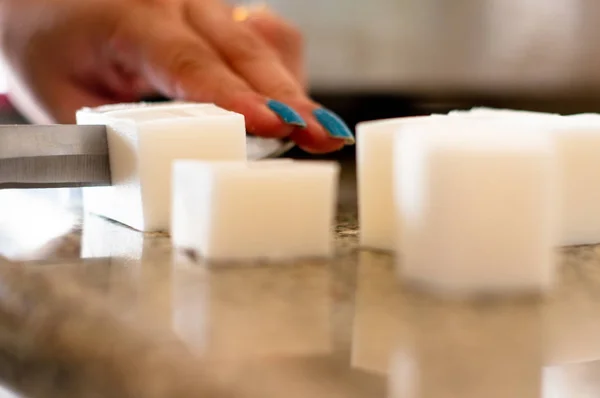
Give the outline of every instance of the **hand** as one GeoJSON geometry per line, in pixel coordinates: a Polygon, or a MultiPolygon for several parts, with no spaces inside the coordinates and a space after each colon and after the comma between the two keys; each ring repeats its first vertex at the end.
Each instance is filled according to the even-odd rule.
{"type": "Polygon", "coordinates": [[[86,106],[97,106],[110,103],[139,101],[145,94],[156,92],[174,99],[214,103],[222,107],[245,115],[248,132],[265,137],[289,137],[308,152],[321,153],[337,150],[352,139],[351,133],[341,121],[308,98],[305,90],[301,36],[289,24],[267,10],[250,13],[242,22],[234,20],[235,9],[218,0],[4,0],[1,5],[2,51],[23,90],[10,92],[23,107],[36,109],[51,120],[62,123],[73,123],[76,109],[86,106]]]}

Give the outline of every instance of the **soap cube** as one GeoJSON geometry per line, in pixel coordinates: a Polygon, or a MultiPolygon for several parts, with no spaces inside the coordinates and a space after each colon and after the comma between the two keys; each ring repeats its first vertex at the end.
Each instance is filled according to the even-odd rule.
{"type": "Polygon", "coordinates": [[[390,251],[394,249],[396,229],[394,213],[393,184],[394,153],[393,148],[394,136],[403,126],[433,120],[442,116],[421,116],[362,122],[357,125],[357,162],[358,208],[360,232],[360,242],[362,246],[379,250],[390,251]]]}
{"type": "Polygon", "coordinates": [[[559,200],[561,224],[557,245],[568,246],[600,243],[600,190],[595,182],[600,180],[600,114],[581,114],[569,116],[561,116],[557,114],[507,110],[503,109],[475,108],[469,111],[454,111],[449,114],[454,116],[496,119],[517,118],[524,122],[539,123],[552,130],[556,145],[559,164],[559,185],[561,189],[559,195],[559,200]]]}
{"type": "Polygon", "coordinates": [[[182,158],[212,160],[246,160],[246,140],[245,121],[243,115],[227,111],[211,104],[168,103],[151,105],[125,104],[102,107],[93,109],[87,108],[77,112],[77,124],[99,124],[107,126],[112,183],[110,187],[84,188],[84,210],[109,218],[144,232],[168,231],[170,224],[171,195],[170,191],[173,160],[182,158]]]}
{"type": "Polygon", "coordinates": [[[577,115],[563,118],[563,123],[554,125],[556,132],[557,147],[559,155],[561,176],[561,227],[559,244],[565,246],[572,245],[595,244],[600,243],[600,115],[577,115]]]}
{"type": "Polygon", "coordinates": [[[397,216],[404,237],[395,243],[401,253],[400,272],[407,280],[423,287],[450,294],[465,294],[544,291],[552,286],[556,270],[553,249],[558,234],[557,175],[555,144],[550,132],[540,124],[530,124],[519,121],[490,121],[471,119],[455,120],[412,126],[398,135],[395,144],[397,158],[395,180],[397,216]]]}
{"type": "Polygon", "coordinates": [[[205,259],[218,261],[268,259],[288,259],[300,257],[330,257],[333,252],[333,226],[337,201],[339,165],[333,162],[305,161],[215,162],[181,160],[175,162],[173,173],[173,214],[172,239],[175,246],[193,250],[205,259]]]}

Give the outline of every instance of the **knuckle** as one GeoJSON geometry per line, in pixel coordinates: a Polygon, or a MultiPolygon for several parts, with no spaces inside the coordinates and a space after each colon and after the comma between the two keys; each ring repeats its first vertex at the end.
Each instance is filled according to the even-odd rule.
{"type": "Polygon", "coordinates": [[[304,46],[304,37],[299,28],[290,22],[281,17],[273,14],[270,18],[262,20],[263,28],[267,30],[268,34],[276,41],[284,43],[296,47],[304,46]]]}
{"type": "Polygon", "coordinates": [[[278,61],[276,53],[264,41],[252,34],[243,34],[239,36],[239,40],[231,40],[232,46],[225,50],[227,53],[226,57],[234,69],[238,71],[259,70],[265,68],[269,68],[273,63],[278,61]]]}
{"type": "Polygon", "coordinates": [[[172,45],[169,53],[165,55],[171,72],[178,76],[187,76],[199,74],[206,69],[205,63],[200,60],[197,49],[187,44],[172,45]]]}
{"type": "Polygon", "coordinates": [[[235,59],[242,62],[258,59],[265,55],[265,49],[263,44],[259,39],[249,32],[238,32],[231,38],[230,43],[227,49],[230,54],[231,58],[235,59]]]}
{"type": "Polygon", "coordinates": [[[195,95],[199,91],[206,91],[204,86],[207,84],[206,78],[212,73],[210,61],[200,55],[197,48],[188,44],[178,44],[170,46],[170,50],[166,51],[162,55],[164,62],[166,75],[164,81],[167,86],[166,89],[171,95],[188,100],[190,95],[195,95]]]}
{"type": "Polygon", "coordinates": [[[288,82],[277,79],[277,81],[273,82],[270,86],[268,91],[274,94],[275,97],[280,98],[294,98],[298,97],[298,93],[296,88],[288,83],[288,82]]]}

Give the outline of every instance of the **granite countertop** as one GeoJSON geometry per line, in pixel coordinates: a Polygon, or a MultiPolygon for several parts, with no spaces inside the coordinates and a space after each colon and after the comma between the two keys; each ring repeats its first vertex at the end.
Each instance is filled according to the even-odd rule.
{"type": "Polygon", "coordinates": [[[11,260],[0,267],[0,379],[7,389],[28,397],[206,397],[507,398],[564,398],[600,396],[600,252],[598,247],[567,248],[561,251],[561,276],[558,288],[549,298],[500,298],[463,302],[446,302],[408,289],[396,275],[393,259],[389,254],[358,250],[355,175],[352,163],[343,165],[339,221],[336,231],[337,255],[333,260],[209,267],[171,248],[168,237],[160,234],[142,234],[121,225],[41,200],[29,191],[0,191],[0,253],[11,260]]]}

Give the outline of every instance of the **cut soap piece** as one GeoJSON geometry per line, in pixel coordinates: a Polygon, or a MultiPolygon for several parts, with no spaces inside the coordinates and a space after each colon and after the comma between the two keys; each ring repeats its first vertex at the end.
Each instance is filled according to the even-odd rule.
{"type": "Polygon", "coordinates": [[[395,134],[402,130],[402,127],[409,124],[426,122],[444,116],[433,116],[411,117],[372,121],[359,123],[356,128],[357,136],[357,173],[360,237],[360,241],[362,246],[374,249],[390,251],[394,249],[396,230],[394,213],[393,184],[393,161],[394,157],[393,144],[395,134]]]}
{"type": "Polygon", "coordinates": [[[532,116],[537,117],[560,116],[559,114],[533,111],[519,110],[499,108],[475,107],[469,110],[456,110],[452,111],[447,115],[454,116],[499,116],[506,117],[504,116],[521,117],[530,117],[532,116]]]}
{"type": "MultiPolygon", "coordinates": [[[[172,209],[171,234],[173,244],[179,247],[186,248],[195,248],[198,235],[193,229],[201,226],[196,218],[189,216],[194,213],[199,209],[194,197],[189,194],[190,187],[186,186],[194,178],[198,181],[202,181],[202,184],[208,184],[206,177],[201,175],[206,169],[202,172],[198,172],[195,176],[190,173],[176,173],[176,166],[173,166],[172,209]]],[[[273,167],[279,167],[283,164],[289,164],[293,163],[293,159],[270,159],[261,161],[260,166],[264,168],[273,167]]],[[[207,188],[203,186],[203,193],[208,194],[207,188]]],[[[192,169],[188,170],[199,170],[198,168],[192,169]]],[[[197,187],[191,187],[195,190],[197,187]]],[[[196,165],[196,162],[191,163],[196,165]]]]}
{"type": "Polygon", "coordinates": [[[94,109],[86,108],[77,112],[77,124],[96,124],[107,125],[108,140],[113,187],[84,188],[84,210],[118,221],[140,231],[167,231],[170,225],[171,171],[173,160],[183,158],[213,160],[246,160],[245,121],[243,115],[227,111],[211,104],[170,103],[164,104],[124,104],[107,106],[94,109]]]}
{"type": "Polygon", "coordinates": [[[559,155],[561,176],[561,227],[560,244],[566,246],[571,245],[594,244],[600,243],[600,115],[577,115],[563,118],[563,122],[555,125],[557,145],[559,155]]]}
{"type": "Polygon", "coordinates": [[[402,254],[400,271],[407,280],[441,292],[457,294],[495,293],[513,291],[543,291],[551,286],[555,275],[555,263],[553,247],[556,241],[558,225],[556,194],[556,153],[552,134],[541,126],[498,120],[492,122],[474,119],[446,119],[443,123],[412,125],[398,136],[395,144],[397,157],[396,181],[397,217],[404,236],[396,243],[402,254]]]}
{"type": "Polygon", "coordinates": [[[187,160],[175,161],[173,172],[173,216],[172,237],[174,246],[193,250],[208,260],[290,259],[300,257],[330,257],[333,251],[333,227],[337,197],[339,166],[333,162],[301,161],[223,162],[207,162],[187,160]]]}

